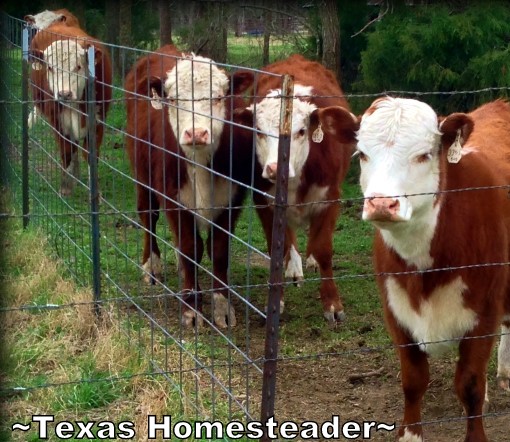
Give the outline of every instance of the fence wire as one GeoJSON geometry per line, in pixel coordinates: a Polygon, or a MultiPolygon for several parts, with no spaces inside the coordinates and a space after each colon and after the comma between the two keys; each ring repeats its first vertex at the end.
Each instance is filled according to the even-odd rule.
{"type": "MultiPolygon", "coordinates": [[[[270,199],[275,197],[256,186],[256,153],[248,157],[249,180],[233,176],[237,159],[232,156],[236,124],[220,117],[211,119],[227,126],[226,145],[230,153],[228,173],[210,169],[156,144],[151,121],[134,111],[139,125],[148,124],[149,138],[140,144],[140,133],[130,131],[125,107],[141,98],[139,93],[126,90],[124,81],[136,61],[155,53],[110,45],[103,45],[125,63],[114,68],[109,114],[98,116],[96,123],[104,128],[104,139],[97,158],[98,182],[93,183],[83,170],[64,170],[55,139],[56,130],[41,114],[29,129],[23,115],[34,109],[34,98],[22,99],[22,89],[30,80],[22,76],[24,22],[2,14],[1,52],[4,74],[0,80],[4,96],[0,103],[6,110],[5,157],[13,203],[8,212],[0,214],[0,220],[24,220],[44,232],[57,255],[79,286],[98,287],[100,298],[68,303],[51,302],[8,306],[0,310],[1,315],[39,314],[84,308],[111,308],[119,328],[135,351],[149,361],[150,370],[127,375],[72,380],[67,382],[27,380],[22,386],[8,381],[1,394],[9,397],[34,391],[90,383],[113,383],[136,378],[159,377],[180,394],[183,410],[193,410],[189,419],[257,421],[264,406],[262,392],[264,363],[278,361],[275,415],[283,420],[324,422],[336,415],[358,422],[373,420],[399,421],[400,409],[393,413],[394,391],[384,385],[391,384],[400,398],[399,375],[394,354],[398,349],[383,332],[382,313],[376,292],[370,258],[371,226],[359,227],[352,236],[346,232],[352,225],[347,219],[358,219],[364,198],[353,190],[355,178],[348,178],[347,196],[326,202],[342,205],[344,211],[338,222],[333,281],[341,286],[349,318],[337,328],[327,328],[314,293],[324,279],[307,271],[303,281],[282,281],[270,284],[270,270],[275,258],[268,249],[256,211],[266,207],[255,202],[254,194],[270,199]],[[247,193],[243,200],[221,205],[186,202],[164,185],[171,180],[166,169],[154,168],[147,178],[136,175],[141,157],[135,149],[146,149],[156,162],[178,160],[177,175],[204,170],[211,183],[218,178],[228,182],[225,188],[211,189],[211,201],[217,192],[231,195],[240,187],[247,193]],[[182,215],[184,208],[195,213],[192,223],[203,224],[217,236],[227,236],[227,282],[215,271],[215,253],[223,255],[224,250],[214,250],[201,261],[200,230],[195,224],[192,238],[181,236],[190,220],[182,215]],[[270,358],[265,352],[268,291],[286,290],[286,311],[282,314],[278,357],[270,358]],[[216,293],[223,293],[236,312],[236,327],[228,320],[225,327],[218,325],[213,310],[216,293]],[[391,397],[376,397],[389,403],[387,415],[370,415],[371,390],[382,389],[391,397]],[[23,203],[23,137],[27,137],[29,210],[27,214],[23,203]],[[162,263],[161,270],[142,261],[144,247],[152,248],[157,240],[162,263]],[[182,269],[189,261],[193,264],[191,279],[204,298],[202,311],[182,269]],[[99,258],[93,258],[94,215],[98,224],[99,258]],[[99,185],[100,203],[96,210],[91,210],[91,194],[95,185],[99,185]],[[205,214],[214,210],[226,212],[227,222],[222,224],[205,214]],[[62,179],[73,182],[73,194],[62,196],[62,179]],[[176,244],[176,240],[193,242],[188,256],[176,244]],[[125,147],[129,139],[136,144],[131,164],[125,147]],[[183,321],[189,311],[195,312],[194,322],[187,328],[183,321]],[[139,218],[156,213],[160,215],[146,223],[139,218]],[[202,415],[204,402],[211,406],[207,416],[202,415]],[[234,230],[236,211],[243,211],[234,230]],[[147,193],[147,201],[137,200],[137,195],[147,193]],[[152,228],[156,218],[160,225],[157,232],[152,228]]],[[[383,95],[414,96],[499,93],[510,88],[482,88],[476,91],[432,92],[387,91],[379,94],[344,94],[352,106],[383,95]]],[[[451,430],[455,423],[465,423],[466,417],[439,412],[427,414],[422,424],[451,430]]],[[[502,425],[510,413],[507,398],[496,396],[496,409],[483,414],[487,425],[502,425]]],[[[390,273],[397,275],[510,265],[507,261],[420,271],[390,273]]],[[[182,115],[187,110],[197,116],[207,116],[208,110],[187,109],[185,99],[176,107],[182,115]]],[[[508,189],[510,185],[445,191],[450,192],[508,189]]],[[[143,68],[135,76],[135,85],[147,80],[143,68]]],[[[227,72],[246,71],[245,67],[221,65],[227,72]]],[[[85,148],[67,138],[81,157],[85,148]]],[[[442,340],[411,345],[453,343],[457,340],[442,340]]],[[[498,333],[468,339],[490,339],[503,336],[498,333]]],[[[307,240],[304,232],[297,238],[301,249],[307,240]]],[[[165,112],[173,105],[166,100],[159,101],[165,112]]],[[[161,70],[167,61],[162,55],[158,60],[161,70]]],[[[233,99],[236,94],[226,93],[222,100],[233,99]]],[[[260,131],[252,128],[250,136],[253,140],[260,131]]],[[[245,94],[247,103],[258,95],[245,94]]],[[[317,203],[300,203],[296,209],[317,203]]],[[[452,360],[443,363],[452,371],[452,360]]],[[[255,77],[265,72],[253,69],[255,77]]],[[[189,101],[197,106],[201,98],[189,101]]],[[[289,98],[281,93],[277,100],[289,98]]]]}

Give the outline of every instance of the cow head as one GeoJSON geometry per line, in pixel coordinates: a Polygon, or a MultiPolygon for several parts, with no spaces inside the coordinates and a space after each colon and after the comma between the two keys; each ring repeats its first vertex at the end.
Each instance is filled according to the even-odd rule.
{"type": "MultiPolygon", "coordinates": [[[[46,76],[50,90],[55,100],[63,102],[68,102],[80,100],[83,96],[87,79],[87,50],[90,44],[80,43],[74,40],[64,39],[55,41],[43,51],[32,50],[32,56],[34,60],[32,64],[33,69],[37,70],[46,69],[46,76]]],[[[102,56],[101,50],[96,47],[95,54],[95,63],[98,64],[102,56]]]]}
{"type": "Polygon", "coordinates": [[[435,194],[439,189],[441,161],[440,156],[443,148],[449,148],[454,141],[461,142],[466,140],[472,127],[472,122],[466,114],[454,114],[446,118],[439,127],[437,116],[431,107],[418,100],[386,97],[375,101],[362,117],[358,137],[358,151],[361,167],[360,183],[365,199],[363,211],[363,219],[373,221],[380,228],[391,229],[400,224],[430,213],[435,206],[435,194]],[[457,137],[456,133],[461,133],[462,137],[457,137]]]}
{"type": "Polygon", "coordinates": [[[176,61],[175,66],[169,71],[164,78],[152,77],[147,81],[143,80],[139,83],[138,92],[147,93],[152,97],[152,107],[162,109],[161,100],[163,96],[167,103],[169,121],[177,140],[186,155],[190,157],[203,154],[209,156],[217,149],[223,129],[226,112],[225,96],[230,93],[229,86],[229,78],[211,59],[192,54],[176,61]]]}
{"type": "MultiPolygon", "coordinates": [[[[247,126],[255,125],[257,131],[256,148],[257,157],[262,169],[262,176],[272,182],[276,181],[278,152],[281,100],[281,89],[271,91],[259,102],[254,104],[243,110],[237,110],[236,115],[238,121],[247,126]]],[[[295,84],[292,117],[291,139],[289,163],[289,185],[293,181],[298,184],[302,169],[308,157],[310,147],[309,140],[309,130],[310,116],[317,106],[301,98],[312,95],[312,87],[295,84]]]]}
{"type": "Polygon", "coordinates": [[[62,23],[67,21],[67,17],[65,13],[60,11],[54,11],[46,10],[41,12],[34,15],[27,15],[23,18],[28,24],[39,30],[47,29],[50,25],[57,23],[62,23]]]}

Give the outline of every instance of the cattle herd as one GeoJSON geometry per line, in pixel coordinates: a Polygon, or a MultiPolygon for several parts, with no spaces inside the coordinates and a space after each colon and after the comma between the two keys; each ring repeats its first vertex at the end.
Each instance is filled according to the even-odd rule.
{"type": "MultiPolygon", "coordinates": [[[[501,326],[497,372],[499,386],[510,392],[510,275],[508,266],[510,250],[510,104],[500,99],[486,104],[471,112],[438,116],[429,105],[417,100],[386,96],[378,99],[358,118],[352,114],[334,75],[324,67],[297,54],[265,67],[257,75],[247,69],[228,74],[211,60],[168,45],[138,59],[124,79],[127,125],[126,146],[137,188],[137,206],[144,233],[142,264],[148,283],[161,278],[161,256],[155,233],[160,211],[168,218],[178,253],[183,282],[182,324],[189,327],[202,324],[202,293],[195,274],[205,249],[200,232],[207,231],[206,249],[213,266],[212,310],[215,324],[220,328],[236,326],[235,312],[228,295],[229,236],[234,230],[249,186],[256,188],[253,197],[270,251],[272,246],[273,202],[278,165],[278,143],[282,74],[291,74],[294,80],[288,186],[287,228],[284,240],[286,276],[298,282],[303,279],[302,263],[296,240],[296,228],[307,228],[306,266],[317,268],[321,274],[320,296],[325,318],[333,325],[345,319],[344,307],[332,271],[333,237],[339,212],[340,188],[353,154],[359,158],[361,169],[360,182],[364,197],[363,218],[376,227],[373,251],[375,271],[388,331],[398,348],[405,405],[398,441],[422,441],[421,403],[429,382],[428,357],[457,342],[459,354],[455,376],[455,389],[468,417],[465,441],[487,441],[481,417],[488,402],[486,377],[489,359],[501,326]]],[[[61,194],[70,195],[74,178],[79,176],[79,147],[88,161],[87,70],[90,54],[94,54],[95,72],[96,146],[101,146],[105,121],[112,95],[112,67],[107,48],[82,30],[77,19],[68,10],[46,11],[24,18],[35,33],[30,44],[32,94],[35,103],[31,123],[40,112],[53,127],[60,149],[62,167],[61,194]]]]}

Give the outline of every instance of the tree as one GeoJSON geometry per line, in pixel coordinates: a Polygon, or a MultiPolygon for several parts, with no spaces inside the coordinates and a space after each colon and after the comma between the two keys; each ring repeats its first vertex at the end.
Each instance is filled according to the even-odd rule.
{"type": "Polygon", "coordinates": [[[172,38],[172,31],[170,10],[172,9],[172,3],[168,0],[158,0],[159,26],[159,32],[160,46],[173,43],[172,38]]]}
{"type": "Polygon", "coordinates": [[[375,26],[375,31],[369,33],[366,50],[361,53],[361,74],[355,88],[365,93],[397,90],[413,92],[443,92],[439,94],[419,96],[441,113],[449,113],[453,111],[466,111],[486,101],[508,93],[506,88],[510,82],[510,50],[507,42],[510,31],[510,10],[504,1],[492,1],[489,6],[475,2],[460,10],[451,5],[414,6],[412,11],[401,9],[385,15],[375,26]],[[464,94],[456,91],[478,90],[484,88],[503,88],[481,94],[464,94]]]}
{"type": "Polygon", "coordinates": [[[340,56],[340,29],[339,14],[336,0],[320,0],[318,3],[319,16],[322,27],[322,64],[334,73],[339,82],[341,81],[340,64],[341,61],[340,56]]]}

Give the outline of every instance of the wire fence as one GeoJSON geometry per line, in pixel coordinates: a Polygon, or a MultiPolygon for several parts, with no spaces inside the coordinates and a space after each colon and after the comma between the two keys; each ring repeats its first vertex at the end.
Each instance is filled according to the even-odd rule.
{"type": "MultiPolygon", "coordinates": [[[[252,148],[240,153],[235,149],[242,137],[250,146],[261,131],[247,128],[241,135],[233,117],[236,95],[233,84],[219,100],[228,117],[214,115],[210,97],[202,108],[195,89],[189,104],[182,99],[183,89],[177,102],[162,99],[161,83],[153,82],[154,71],[167,72],[168,63],[176,66],[176,57],[106,44],[102,45],[122,61],[120,71],[113,70],[108,112],[97,112],[102,104],[96,91],[110,89],[103,70],[98,76],[96,52],[87,52],[88,69],[81,73],[89,98],[78,106],[78,116],[89,120],[86,148],[80,145],[71,131],[61,141],[57,132],[62,123],[53,124],[34,109],[34,99],[51,102],[34,73],[39,60],[29,50],[33,38],[24,22],[2,14],[0,51],[5,75],[1,78],[6,121],[2,139],[13,208],[1,216],[41,229],[78,285],[91,288],[91,301],[64,303],[54,302],[6,306],[2,314],[20,311],[41,312],[91,307],[100,319],[102,309],[111,308],[124,335],[140,355],[149,361],[151,370],[122,376],[61,382],[28,381],[24,386],[7,383],[4,393],[58,388],[70,384],[112,382],[139,377],[162,377],[179,396],[190,420],[267,421],[274,415],[281,421],[328,423],[341,415],[342,421],[392,424],[399,420],[402,401],[395,405],[394,394],[401,397],[394,346],[384,332],[382,316],[370,260],[371,227],[357,221],[363,201],[354,184],[356,177],[348,177],[343,198],[329,202],[343,206],[335,237],[334,282],[341,287],[349,319],[338,327],[327,327],[314,294],[324,279],[308,271],[300,282],[284,280],[284,242],[286,223],[289,144],[288,128],[293,84],[288,76],[278,76],[283,92],[276,98],[281,101],[278,171],[275,196],[261,189],[256,153],[252,148]],[[180,115],[211,116],[208,130],[220,124],[219,141],[226,155],[210,165],[201,164],[198,155],[191,161],[176,149],[162,119],[174,107],[180,115]],[[273,246],[270,252],[257,211],[273,206],[273,246]],[[210,194],[196,197],[200,180],[209,184],[210,194]],[[191,174],[194,199],[181,191],[191,174]],[[88,176],[79,169],[78,156],[86,157],[88,176]],[[280,295],[286,291],[286,311],[280,315],[280,295]],[[95,137],[99,126],[105,131],[102,142],[95,137]],[[257,195],[273,202],[263,207],[257,195]],[[203,229],[210,232],[205,244],[201,238],[203,229]],[[125,88],[130,74],[135,89],[125,88]],[[62,154],[63,144],[71,150],[62,154]]],[[[466,420],[450,402],[448,386],[439,381],[437,410],[429,409],[423,424],[452,432],[464,425],[466,420]]],[[[494,407],[484,415],[489,430],[503,425],[510,413],[508,397],[496,394],[494,407]]],[[[203,136],[196,120],[188,130],[186,121],[177,116],[176,136],[203,136]]],[[[231,78],[250,71],[256,79],[264,72],[239,66],[219,65],[231,78]]],[[[354,108],[382,94],[362,94],[346,96],[354,108]]],[[[383,425],[381,433],[368,432],[375,441],[394,437],[383,425]]],[[[454,92],[460,94],[499,94],[499,89],[454,92]]],[[[478,263],[467,267],[509,266],[509,262],[478,263]]],[[[217,75],[214,66],[205,62],[209,83],[217,75]]],[[[422,96],[442,94],[399,91],[398,95],[422,96]]],[[[254,97],[248,91],[242,98],[245,105],[254,97]]],[[[297,238],[301,250],[306,241],[304,233],[297,238]]],[[[475,187],[461,191],[485,191],[493,189],[475,187]]],[[[177,73],[178,88],[185,88],[177,73]]],[[[461,267],[420,271],[455,270],[461,267]]],[[[473,339],[494,338],[492,334],[473,339]]]]}

